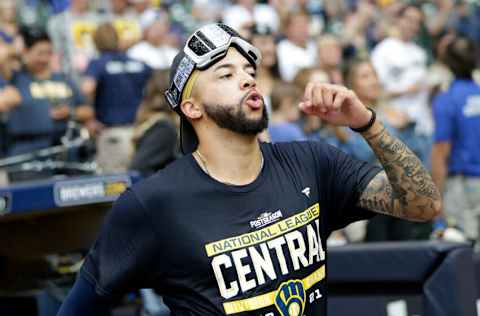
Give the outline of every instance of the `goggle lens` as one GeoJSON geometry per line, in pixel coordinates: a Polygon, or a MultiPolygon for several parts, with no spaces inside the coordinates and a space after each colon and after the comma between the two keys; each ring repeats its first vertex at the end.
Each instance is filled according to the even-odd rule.
{"type": "Polygon", "coordinates": [[[192,36],[188,43],[188,47],[198,56],[202,56],[206,54],[211,51],[208,47],[195,36],[192,36]]]}

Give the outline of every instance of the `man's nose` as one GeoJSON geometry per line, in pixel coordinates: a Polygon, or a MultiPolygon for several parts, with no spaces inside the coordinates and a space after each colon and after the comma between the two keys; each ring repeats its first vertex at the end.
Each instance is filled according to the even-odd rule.
{"type": "Polygon", "coordinates": [[[242,79],[241,84],[241,89],[247,89],[251,88],[256,87],[256,82],[255,78],[251,75],[249,74],[245,74],[242,79]]]}

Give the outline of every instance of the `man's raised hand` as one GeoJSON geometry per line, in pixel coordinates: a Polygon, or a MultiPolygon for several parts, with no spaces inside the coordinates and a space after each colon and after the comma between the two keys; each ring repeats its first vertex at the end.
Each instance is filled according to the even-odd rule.
{"type": "Polygon", "coordinates": [[[366,125],[369,121],[372,114],[359,99],[353,91],[339,85],[310,82],[305,89],[303,100],[299,104],[300,109],[307,114],[319,116],[323,120],[333,125],[348,126],[354,128],[358,128],[366,125]]]}

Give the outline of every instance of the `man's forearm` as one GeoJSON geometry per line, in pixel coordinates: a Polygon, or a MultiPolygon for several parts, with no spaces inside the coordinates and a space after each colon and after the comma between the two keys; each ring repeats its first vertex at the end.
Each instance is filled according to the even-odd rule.
{"type": "Polygon", "coordinates": [[[377,182],[370,190],[382,191],[386,192],[383,198],[378,198],[378,194],[375,199],[369,198],[369,192],[363,192],[361,199],[361,204],[373,210],[377,210],[383,213],[403,218],[414,220],[428,220],[434,218],[441,208],[441,200],[439,192],[432,180],[430,175],[421,162],[409,148],[402,142],[390,134],[383,124],[377,121],[370,129],[362,134],[373,150],[384,169],[388,181],[379,177],[377,182]]]}

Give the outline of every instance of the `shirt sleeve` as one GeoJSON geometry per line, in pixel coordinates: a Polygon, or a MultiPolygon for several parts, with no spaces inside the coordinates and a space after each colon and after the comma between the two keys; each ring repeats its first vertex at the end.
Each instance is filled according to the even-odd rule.
{"type": "Polygon", "coordinates": [[[57,316],[82,316],[87,315],[91,316],[110,315],[110,309],[113,304],[113,299],[105,298],[97,294],[93,285],[80,275],[66,298],[62,304],[57,316]]]}
{"type": "Polygon", "coordinates": [[[149,287],[151,281],[155,279],[155,271],[161,271],[161,267],[155,264],[155,269],[152,268],[159,251],[154,251],[158,242],[150,218],[132,190],[126,190],[114,204],[107,216],[99,236],[87,256],[80,272],[85,279],[95,286],[96,293],[104,297],[123,294],[140,288],[149,287]]]}
{"type": "Polygon", "coordinates": [[[449,97],[444,92],[434,98],[432,105],[434,121],[435,122],[434,135],[434,142],[447,142],[451,140],[453,135],[454,124],[454,120],[452,110],[454,107],[449,97]]]}
{"type": "Polygon", "coordinates": [[[376,213],[358,206],[358,201],[365,188],[369,183],[382,169],[375,165],[356,159],[340,150],[330,145],[318,142],[312,144],[317,167],[317,177],[323,191],[323,197],[326,202],[325,207],[321,208],[328,212],[327,217],[327,224],[328,232],[342,228],[353,222],[373,217],[376,213]]]}
{"type": "Polygon", "coordinates": [[[101,78],[102,73],[102,69],[101,65],[100,60],[95,59],[90,61],[85,72],[85,76],[88,77],[95,79],[97,81],[99,81],[101,78]]]}
{"type": "Polygon", "coordinates": [[[72,98],[72,102],[75,107],[80,105],[84,105],[87,104],[86,98],[80,90],[76,83],[70,80],[69,79],[68,83],[73,93],[72,98]]]}

